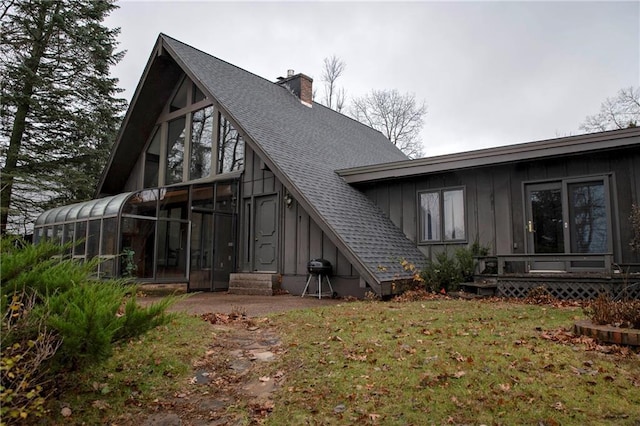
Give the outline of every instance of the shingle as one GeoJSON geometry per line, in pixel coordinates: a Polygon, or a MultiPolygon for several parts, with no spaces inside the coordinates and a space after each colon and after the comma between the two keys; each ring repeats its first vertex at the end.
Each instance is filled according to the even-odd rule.
{"type": "Polygon", "coordinates": [[[425,262],[422,253],[385,215],[372,201],[337,175],[334,170],[404,160],[408,158],[380,133],[354,120],[316,103],[311,108],[304,105],[285,88],[164,35],[163,39],[181,62],[221,105],[248,136],[265,153],[278,169],[313,208],[329,230],[334,233],[334,241],[341,241],[354,255],[360,264],[353,265],[362,273],[363,267],[381,283],[408,275],[400,266],[400,259],[406,259],[417,264],[425,262]]]}

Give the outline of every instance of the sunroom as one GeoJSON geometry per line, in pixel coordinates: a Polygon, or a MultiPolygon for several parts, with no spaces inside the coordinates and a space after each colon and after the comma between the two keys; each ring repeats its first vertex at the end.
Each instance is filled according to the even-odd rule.
{"type": "Polygon", "coordinates": [[[131,277],[143,282],[166,283],[188,283],[189,290],[225,290],[228,286],[229,274],[234,271],[236,260],[236,242],[238,183],[240,171],[185,185],[179,185],[135,191],[56,208],[45,212],[35,221],[34,242],[50,240],[60,243],[73,243],[67,254],[77,260],[85,261],[96,257],[100,259],[97,272],[100,277],[131,277]]]}

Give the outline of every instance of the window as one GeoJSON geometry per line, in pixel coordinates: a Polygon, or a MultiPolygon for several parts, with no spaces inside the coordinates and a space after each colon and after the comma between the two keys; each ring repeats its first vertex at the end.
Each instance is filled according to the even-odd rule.
{"type": "Polygon", "coordinates": [[[147,188],[158,186],[158,178],[160,162],[160,146],[161,142],[160,137],[161,132],[156,128],[152,139],[146,152],[145,158],[144,181],[144,187],[147,188]]]}
{"type": "Polygon", "coordinates": [[[168,129],[167,152],[166,177],[165,180],[166,184],[182,182],[183,178],[184,149],[185,137],[185,117],[181,117],[168,123],[168,129]]]}
{"type": "Polygon", "coordinates": [[[460,188],[458,189],[443,189],[431,191],[419,192],[419,199],[420,225],[419,236],[420,242],[428,242],[461,241],[466,239],[464,196],[464,190],[460,188]]]}
{"type": "Polygon", "coordinates": [[[590,182],[572,183],[568,184],[569,201],[569,223],[571,242],[571,251],[575,253],[604,253],[608,251],[608,224],[606,196],[604,182],[600,180],[590,182]]]}
{"type": "Polygon", "coordinates": [[[193,113],[191,127],[191,147],[190,154],[191,158],[190,167],[190,178],[191,180],[209,176],[211,173],[211,158],[213,138],[213,118],[214,110],[213,106],[208,106],[193,113]]]}
{"type": "Polygon", "coordinates": [[[220,122],[218,152],[218,174],[238,170],[243,167],[244,149],[244,141],[238,132],[224,116],[220,115],[219,122],[220,122]]]}
{"type": "Polygon", "coordinates": [[[222,113],[208,101],[206,95],[188,77],[184,76],[176,86],[174,94],[167,103],[152,132],[144,157],[143,188],[150,188],[206,178],[211,176],[241,170],[244,164],[244,141],[240,133],[222,113]]]}

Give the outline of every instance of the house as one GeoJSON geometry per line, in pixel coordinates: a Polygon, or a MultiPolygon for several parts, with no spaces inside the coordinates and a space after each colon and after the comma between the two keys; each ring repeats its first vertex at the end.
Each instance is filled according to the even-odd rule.
{"type": "MultiPolygon", "coordinates": [[[[640,200],[640,131],[631,129],[416,160],[410,160],[377,131],[312,101],[312,78],[291,72],[274,83],[162,34],[156,42],[117,137],[94,200],[47,211],[36,220],[34,238],[78,242],[70,254],[78,259],[102,258],[98,273],[104,276],[132,276],[143,282],[186,284],[189,290],[202,290],[269,293],[276,284],[294,294],[302,294],[308,279],[308,263],[320,258],[330,263],[332,290],[341,295],[363,296],[368,290],[383,296],[396,292],[395,283],[412,277],[400,264],[404,260],[421,267],[436,251],[477,241],[489,247],[500,268],[499,275],[531,276],[534,271],[546,271],[544,276],[580,272],[597,274],[600,284],[613,276],[613,264],[638,262],[622,237],[629,235],[628,215],[632,200],[640,200]],[[581,192],[600,207],[587,208],[576,201],[581,192]],[[589,225],[578,225],[579,215],[590,218],[589,225]],[[524,232],[528,229],[540,239],[534,240],[524,232]]],[[[320,296],[327,288],[312,289],[320,296]]]]}
{"type": "MultiPolygon", "coordinates": [[[[380,207],[395,224],[433,261],[437,252],[476,242],[489,249],[496,268],[490,275],[501,295],[519,297],[525,296],[534,287],[544,285],[560,298],[590,298],[605,290],[621,291],[630,273],[640,272],[640,253],[634,253],[629,244],[634,233],[630,218],[633,204],[640,201],[640,128],[630,128],[621,130],[553,139],[428,158],[352,168],[337,171],[346,181],[363,192],[380,207]]],[[[636,284],[630,291],[640,298],[640,285],[636,284]]]]}

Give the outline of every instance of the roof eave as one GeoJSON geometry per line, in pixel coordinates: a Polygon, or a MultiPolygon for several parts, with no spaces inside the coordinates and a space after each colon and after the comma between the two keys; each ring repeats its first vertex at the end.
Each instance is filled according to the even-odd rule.
{"type": "Polygon", "coordinates": [[[566,155],[630,146],[640,143],[640,127],[619,130],[588,134],[485,149],[425,158],[340,170],[336,171],[347,183],[357,183],[398,178],[455,170],[528,160],[566,155]]]}

